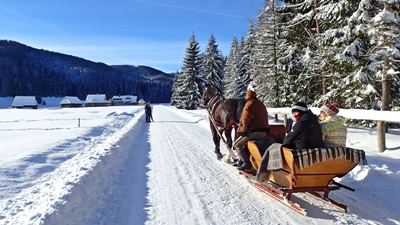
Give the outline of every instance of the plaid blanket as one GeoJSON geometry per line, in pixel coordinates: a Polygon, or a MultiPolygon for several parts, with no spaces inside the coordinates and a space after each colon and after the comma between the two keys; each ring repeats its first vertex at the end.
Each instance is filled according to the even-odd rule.
{"type": "Polygon", "coordinates": [[[258,168],[258,173],[265,173],[269,170],[275,170],[283,168],[283,163],[281,147],[282,144],[276,143],[274,143],[268,147],[262,157],[259,169],[258,168]]]}
{"type": "Polygon", "coordinates": [[[316,163],[331,159],[341,158],[345,158],[349,160],[358,164],[367,165],[367,162],[364,151],[345,147],[330,147],[328,148],[322,148],[300,149],[296,149],[292,150],[292,152],[296,165],[301,169],[311,166],[316,163]]]}
{"type": "MultiPolygon", "coordinates": [[[[311,166],[316,163],[331,159],[341,158],[345,158],[349,160],[358,164],[366,165],[367,163],[364,151],[350,148],[342,147],[331,147],[327,148],[298,149],[292,150],[294,161],[299,168],[302,169],[311,166]]],[[[283,168],[283,161],[282,157],[281,144],[274,143],[266,150],[262,158],[257,174],[264,174],[271,170],[275,170],[283,168]]]]}

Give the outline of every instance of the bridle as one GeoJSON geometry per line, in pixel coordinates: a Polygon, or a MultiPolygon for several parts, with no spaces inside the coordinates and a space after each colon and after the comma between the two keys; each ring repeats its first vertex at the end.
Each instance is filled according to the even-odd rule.
{"type": "Polygon", "coordinates": [[[229,120],[235,123],[236,124],[238,124],[239,121],[232,117],[224,104],[224,99],[222,95],[222,98],[218,92],[214,92],[214,94],[208,100],[208,101],[203,98],[201,105],[204,108],[208,111],[210,116],[213,115],[214,115],[216,108],[221,104],[223,110],[227,116],[229,120]]]}

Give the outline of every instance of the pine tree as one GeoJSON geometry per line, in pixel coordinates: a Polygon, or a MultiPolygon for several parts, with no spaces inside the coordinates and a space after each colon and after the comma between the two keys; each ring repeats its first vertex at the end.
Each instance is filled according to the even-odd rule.
{"type": "Polygon", "coordinates": [[[263,101],[266,105],[276,107],[280,105],[280,94],[282,82],[282,75],[278,69],[278,60],[280,51],[278,49],[278,32],[277,17],[275,9],[276,5],[274,0],[266,2],[266,6],[257,19],[257,25],[255,35],[255,41],[253,53],[253,59],[252,63],[253,69],[253,77],[252,79],[256,84],[255,88],[259,99],[263,101]]]}
{"type": "Polygon", "coordinates": [[[207,81],[207,83],[214,85],[216,87],[220,90],[224,89],[223,88],[222,79],[223,81],[223,59],[221,54],[218,48],[218,45],[215,39],[214,35],[211,35],[209,39],[207,47],[204,55],[203,66],[202,71],[206,77],[207,81]]]}
{"type": "Polygon", "coordinates": [[[382,89],[381,102],[381,110],[388,110],[391,104],[393,99],[390,100],[391,86],[395,85],[398,91],[398,76],[400,73],[400,24],[398,19],[400,19],[398,13],[400,9],[400,2],[392,0],[382,0],[383,3],[382,10],[371,20],[374,28],[371,32],[372,40],[375,46],[372,50],[370,58],[373,60],[373,69],[376,73],[376,78],[381,80],[382,89]],[[395,14],[397,11],[397,17],[395,14]]]}
{"type": "Polygon", "coordinates": [[[239,89],[238,85],[240,78],[239,68],[240,56],[240,51],[239,44],[237,38],[233,38],[229,54],[227,58],[226,64],[224,68],[223,82],[224,88],[223,92],[225,97],[228,98],[238,98],[239,96],[239,89]]]}
{"type": "Polygon", "coordinates": [[[207,82],[207,75],[204,70],[204,66],[203,66],[205,59],[205,55],[204,53],[200,53],[199,56],[199,66],[200,64],[198,76],[196,78],[196,82],[198,85],[200,94],[201,92],[202,94],[206,86],[207,82]]]}
{"type": "Polygon", "coordinates": [[[174,106],[178,107],[179,103],[180,103],[178,99],[179,99],[179,88],[182,84],[182,74],[181,72],[177,72],[173,82],[171,94],[171,105],[174,106]]]}
{"type": "Polygon", "coordinates": [[[241,78],[238,84],[238,97],[240,98],[244,98],[247,88],[251,81],[251,75],[252,71],[251,62],[253,60],[254,56],[254,51],[253,53],[255,43],[254,28],[254,27],[251,23],[250,25],[247,34],[246,39],[242,41],[241,42],[241,50],[239,66],[238,71],[239,69],[239,77],[241,78]]]}
{"type": "Polygon", "coordinates": [[[200,94],[198,85],[195,80],[200,77],[199,68],[200,70],[199,49],[199,45],[196,39],[194,33],[190,39],[185,55],[182,68],[181,82],[179,82],[179,87],[175,88],[176,95],[175,99],[177,103],[176,106],[177,108],[190,109],[195,109],[199,107],[200,94]]]}

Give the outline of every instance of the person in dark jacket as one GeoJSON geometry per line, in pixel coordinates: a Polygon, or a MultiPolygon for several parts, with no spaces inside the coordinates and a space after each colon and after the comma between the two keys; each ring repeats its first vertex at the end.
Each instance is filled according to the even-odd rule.
{"type": "Polygon", "coordinates": [[[154,121],[152,115],[152,108],[149,102],[145,104],[145,109],[146,119],[146,123],[148,123],[152,121],[154,121]]]}
{"type": "Polygon", "coordinates": [[[252,171],[252,166],[249,157],[250,157],[250,153],[247,147],[248,140],[252,140],[263,139],[267,137],[268,115],[267,110],[264,104],[256,98],[256,94],[253,90],[248,90],[245,99],[245,104],[241,114],[237,136],[236,140],[234,144],[240,159],[242,160],[237,165],[239,170],[252,171]]]}
{"type": "Polygon", "coordinates": [[[324,147],[324,143],[323,143],[321,127],[318,120],[318,117],[309,110],[304,102],[297,102],[292,108],[292,114],[296,121],[292,131],[288,133],[283,142],[283,146],[288,147],[292,149],[315,148],[319,148],[324,147]]]}

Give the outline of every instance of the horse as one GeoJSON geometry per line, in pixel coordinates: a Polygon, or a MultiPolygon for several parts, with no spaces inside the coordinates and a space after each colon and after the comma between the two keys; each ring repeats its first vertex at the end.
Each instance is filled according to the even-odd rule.
{"type": "MultiPolygon", "coordinates": [[[[223,156],[220,151],[220,140],[222,139],[227,146],[230,151],[232,148],[232,144],[233,144],[231,135],[232,129],[237,129],[239,122],[244,103],[244,99],[224,99],[221,92],[215,86],[211,85],[207,85],[203,92],[201,99],[201,106],[207,110],[209,115],[210,128],[212,133],[213,139],[215,146],[215,153],[219,161],[223,156]]],[[[229,155],[232,157],[236,157],[230,152],[227,156],[226,161],[229,162],[229,155]]]]}

